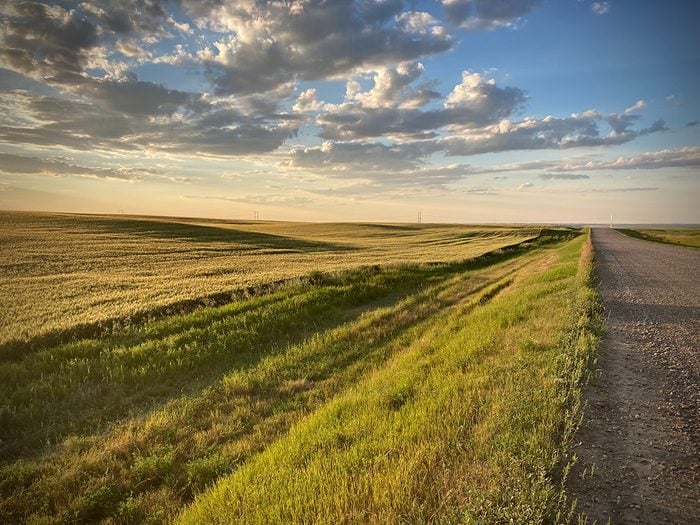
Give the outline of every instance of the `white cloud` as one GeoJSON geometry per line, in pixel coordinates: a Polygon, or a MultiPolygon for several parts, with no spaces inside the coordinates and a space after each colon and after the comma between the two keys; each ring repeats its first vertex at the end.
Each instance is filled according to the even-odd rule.
{"type": "Polygon", "coordinates": [[[629,107],[624,110],[625,115],[626,114],[630,114],[637,110],[642,109],[646,107],[646,105],[645,101],[640,99],[636,103],[629,107]]]}
{"type": "Polygon", "coordinates": [[[382,70],[375,75],[373,88],[363,93],[357,81],[347,85],[348,100],[340,105],[328,106],[326,111],[317,117],[316,122],[321,128],[322,138],[348,140],[382,136],[420,138],[433,138],[438,130],[448,127],[456,129],[481,127],[492,124],[508,116],[525,102],[525,94],[517,88],[497,86],[494,80],[477,73],[465,71],[462,80],[444,100],[442,107],[423,110],[419,108],[428,99],[441,96],[426,85],[410,86],[419,76],[422,71],[420,64],[405,64],[394,68],[382,70]]]}
{"type": "Polygon", "coordinates": [[[475,129],[465,129],[441,140],[447,153],[453,155],[471,155],[483,153],[518,150],[557,149],[565,149],[581,147],[610,146],[626,143],[638,137],[667,129],[663,121],[658,121],[646,128],[635,130],[630,128],[634,115],[611,114],[605,117],[597,112],[585,112],[563,118],[548,116],[542,119],[529,118],[519,121],[502,120],[495,124],[475,129]],[[601,133],[599,123],[604,120],[613,129],[607,133],[601,133]]]}
{"type": "Polygon", "coordinates": [[[667,168],[695,168],[700,167],[700,147],[694,146],[653,151],[627,157],[621,156],[611,161],[590,161],[582,162],[570,161],[563,163],[562,169],[573,170],[625,170],[638,169],[643,170],[667,168]]]}
{"type": "Polygon", "coordinates": [[[363,92],[359,83],[353,80],[349,81],[346,89],[347,101],[354,102],[368,108],[405,107],[418,107],[428,102],[431,97],[440,96],[433,91],[426,94],[425,86],[416,90],[410,89],[409,85],[415,81],[422,75],[424,68],[422,64],[417,62],[409,62],[390,67],[379,67],[373,76],[374,85],[369,91],[363,92]]]}
{"type": "Polygon", "coordinates": [[[314,87],[300,93],[292,109],[297,112],[312,112],[321,110],[325,105],[317,100],[317,93],[314,87]]]}
{"type": "Polygon", "coordinates": [[[609,2],[594,2],[591,7],[591,9],[594,13],[598,15],[602,15],[608,13],[610,10],[610,6],[609,2]]]}
{"type": "Polygon", "coordinates": [[[185,48],[182,44],[176,44],[173,53],[157,56],[150,61],[155,64],[160,64],[179,65],[194,60],[194,58],[191,53],[187,52],[185,48]]]}
{"type": "Polygon", "coordinates": [[[305,80],[331,79],[385,66],[414,60],[424,56],[446,51],[452,47],[453,40],[436,19],[426,13],[402,12],[402,2],[324,2],[320,0],[309,0],[305,2],[245,2],[226,3],[214,8],[189,4],[195,16],[198,10],[203,11],[199,21],[213,29],[223,29],[236,35],[219,41],[197,55],[208,69],[208,75],[218,94],[264,92],[284,83],[305,80]]]}

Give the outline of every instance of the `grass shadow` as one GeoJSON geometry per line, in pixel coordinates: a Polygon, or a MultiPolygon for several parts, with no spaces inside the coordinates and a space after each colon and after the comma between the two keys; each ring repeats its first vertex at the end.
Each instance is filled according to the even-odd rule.
{"type": "Polygon", "coordinates": [[[88,218],[90,225],[105,232],[125,233],[163,239],[171,239],[202,243],[208,243],[215,242],[249,246],[253,248],[280,250],[290,252],[346,251],[351,249],[346,245],[317,241],[304,240],[291,237],[218,226],[140,219],[118,219],[88,218]]]}

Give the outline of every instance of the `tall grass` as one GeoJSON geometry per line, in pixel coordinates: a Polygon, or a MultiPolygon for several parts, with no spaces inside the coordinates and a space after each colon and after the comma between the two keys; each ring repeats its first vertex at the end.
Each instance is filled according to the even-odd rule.
{"type": "Polygon", "coordinates": [[[594,344],[595,297],[590,286],[590,246],[566,230],[410,225],[309,225],[9,214],[16,224],[32,224],[27,232],[14,227],[2,231],[18,252],[3,259],[3,290],[20,294],[3,298],[12,307],[5,311],[0,372],[0,523],[83,523],[242,522],[246,523],[361,522],[423,523],[566,520],[572,508],[561,488],[568,464],[568,443],[579,418],[580,388],[594,344]],[[47,287],[31,312],[21,310],[42,283],[47,287]],[[48,316],[52,295],[65,320],[48,316]],[[144,263],[130,288],[130,267],[144,263]],[[100,333],[110,318],[120,322],[100,333]],[[237,286],[257,286],[233,295],[237,286]]]}
{"type": "Polygon", "coordinates": [[[413,334],[407,347],[393,354],[383,365],[298,423],[285,435],[201,496],[179,518],[180,523],[492,523],[501,522],[536,523],[564,516],[559,475],[567,440],[576,424],[582,376],[596,344],[591,322],[595,317],[595,297],[590,285],[590,254],[582,237],[452,308],[435,315],[429,329],[413,334]]]}
{"type": "Polygon", "coordinates": [[[374,268],[332,276],[317,274],[312,285],[307,283],[267,295],[158,320],[109,337],[66,344],[25,354],[20,360],[0,365],[2,396],[7,400],[2,416],[4,465],[0,470],[0,520],[60,523],[110,519],[122,523],[166,520],[219,477],[229,474],[283,435],[297,421],[309,415],[426,333],[441,325],[441,313],[471,299],[478,305],[525,267],[536,263],[550,251],[546,240],[533,246],[508,250],[465,263],[374,268]]]}

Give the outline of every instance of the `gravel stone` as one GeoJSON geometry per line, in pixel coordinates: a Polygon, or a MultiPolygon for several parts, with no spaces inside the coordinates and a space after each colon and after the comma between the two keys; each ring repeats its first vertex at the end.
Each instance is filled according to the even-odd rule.
{"type": "Polygon", "coordinates": [[[599,353],[598,370],[585,393],[587,404],[582,425],[576,437],[578,461],[568,479],[568,492],[578,500],[577,508],[597,523],[700,523],[700,250],[633,239],[607,228],[594,228],[592,232],[600,290],[606,314],[606,334],[599,353]],[[582,478],[583,470],[595,463],[595,476],[582,478]]]}

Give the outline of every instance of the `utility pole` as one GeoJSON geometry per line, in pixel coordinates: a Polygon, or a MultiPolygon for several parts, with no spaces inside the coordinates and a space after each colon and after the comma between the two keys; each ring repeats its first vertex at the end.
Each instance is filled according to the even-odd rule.
{"type": "Polygon", "coordinates": [[[422,212],[419,211],[418,214],[418,224],[421,224],[422,222],[422,212]]]}
{"type": "Polygon", "coordinates": [[[614,228],[613,227],[613,214],[611,210],[610,219],[610,229],[614,228]]]}
{"type": "Polygon", "coordinates": [[[254,211],[253,217],[254,215],[254,221],[258,221],[259,219],[259,213],[258,211],[254,211]]]}

